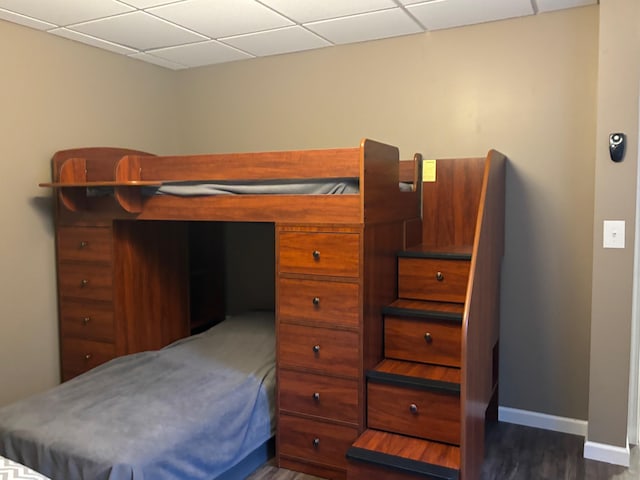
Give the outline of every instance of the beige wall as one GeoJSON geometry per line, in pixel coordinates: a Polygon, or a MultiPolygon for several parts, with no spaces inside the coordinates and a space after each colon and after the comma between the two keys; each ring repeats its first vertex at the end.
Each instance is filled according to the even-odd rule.
{"type": "Polygon", "coordinates": [[[231,151],[344,146],[355,146],[363,135],[396,144],[407,159],[417,150],[427,158],[484,155],[490,147],[500,150],[511,158],[507,174],[507,232],[502,295],[501,384],[501,405],[581,419],[587,418],[593,205],[598,8],[587,7],[501,22],[271,58],[266,58],[181,72],[179,100],[183,147],[188,152],[231,151]]]}
{"type": "Polygon", "coordinates": [[[158,152],[173,153],[177,147],[173,114],[176,106],[171,94],[175,89],[175,77],[172,72],[20,26],[0,21],[0,163],[4,169],[0,200],[0,214],[3,224],[0,246],[1,257],[0,276],[0,405],[55,385],[59,380],[57,310],[50,191],[38,187],[37,183],[50,180],[50,158],[56,150],[82,146],[125,146],[158,152]]]}
{"type": "Polygon", "coordinates": [[[58,149],[88,145],[116,145],[168,153],[179,153],[355,146],[363,135],[398,145],[404,158],[419,150],[427,158],[484,155],[489,148],[497,148],[510,157],[507,175],[507,232],[502,295],[501,405],[580,419],[587,419],[589,368],[589,331],[591,319],[591,286],[598,43],[598,7],[588,7],[463,28],[177,72],[168,71],[10,24],[0,23],[2,70],[10,72],[0,85],[3,131],[13,133],[0,143],[3,162],[20,162],[8,172],[2,207],[9,227],[3,237],[1,283],[0,382],[11,387],[0,389],[0,405],[56,383],[57,361],[53,244],[49,207],[36,183],[48,177],[48,158],[58,149]]]}
{"type": "Polygon", "coordinates": [[[638,110],[640,78],[640,3],[636,0],[605,0],[600,6],[598,98],[595,198],[593,241],[593,278],[588,441],[626,447],[630,347],[632,316],[634,251],[635,234],[638,144],[638,110]],[[603,220],[624,220],[626,224],[626,249],[603,249],[603,220]],[[609,160],[608,137],[611,132],[623,132],[627,134],[628,145],[625,160],[618,165],[609,160]]]}

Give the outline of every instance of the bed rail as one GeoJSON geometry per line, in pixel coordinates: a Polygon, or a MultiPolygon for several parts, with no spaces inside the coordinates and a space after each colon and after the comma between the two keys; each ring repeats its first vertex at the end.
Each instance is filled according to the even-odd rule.
{"type": "MultiPolygon", "coordinates": [[[[53,158],[53,182],[39,185],[57,189],[63,215],[74,214],[117,218],[173,220],[257,221],[356,224],[420,216],[420,182],[414,177],[414,192],[399,191],[399,161],[397,148],[364,138],[357,148],[175,156],[158,156],[135,150],[108,148],[85,148],[58,152],[53,158]],[[183,197],[167,195],[145,196],[142,188],[176,182],[252,180],[313,179],[357,178],[360,186],[358,194],[332,195],[275,195],[234,195],[183,197]],[[107,200],[92,198],[86,192],[92,187],[112,187],[114,195],[107,200]]],[[[416,155],[414,170],[418,176],[421,166],[420,157],[416,155]]]]}

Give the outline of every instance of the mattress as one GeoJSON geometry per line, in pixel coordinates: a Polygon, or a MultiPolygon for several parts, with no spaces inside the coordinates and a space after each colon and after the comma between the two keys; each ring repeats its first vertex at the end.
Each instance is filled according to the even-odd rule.
{"type": "Polygon", "coordinates": [[[49,480],[48,477],[40,474],[32,469],[7,458],[0,456],[0,479],[15,480],[49,480]]]}
{"type": "Polygon", "coordinates": [[[272,312],[254,312],[232,317],[201,334],[183,339],[163,349],[119,357],[44,393],[0,409],[0,454],[34,469],[56,480],[75,479],[110,480],[211,480],[236,465],[273,435],[275,428],[275,351],[274,316],[272,312]]]}

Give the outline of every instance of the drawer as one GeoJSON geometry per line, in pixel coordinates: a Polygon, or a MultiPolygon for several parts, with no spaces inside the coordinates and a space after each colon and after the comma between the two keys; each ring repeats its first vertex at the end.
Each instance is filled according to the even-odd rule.
{"type": "Polygon", "coordinates": [[[403,360],[457,367],[461,367],[461,325],[457,323],[438,321],[426,319],[419,319],[389,316],[385,316],[384,325],[384,331],[385,357],[403,360]]]}
{"type": "Polygon", "coordinates": [[[460,399],[458,394],[454,393],[423,390],[369,382],[367,389],[368,412],[368,427],[370,428],[442,442],[459,445],[461,428],[460,419],[460,399]]]}
{"type": "Polygon", "coordinates": [[[62,262],[71,261],[111,262],[112,254],[112,241],[111,228],[81,227],[61,227],[58,231],[58,260],[62,262]]]}
{"type": "Polygon", "coordinates": [[[279,322],[278,335],[278,357],[279,365],[290,367],[308,368],[324,373],[357,378],[359,371],[358,336],[357,332],[331,329],[318,327],[304,326],[279,322]]]}
{"type": "Polygon", "coordinates": [[[355,283],[333,282],[326,282],[314,280],[302,279],[280,278],[278,282],[278,305],[280,318],[291,320],[305,320],[332,325],[338,324],[356,327],[359,323],[359,286],[355,283]]]}
{"type": "Polygon", "coordinates": [[[111,266],[105,265],[95,265],[80,263],[61,263],[58,268],[59,292],[61,297],[72,297],[86,299],[108,301],[112,301],[112,284],[113,282],[111,266]]]}
{"type": "Polygon", "coordinates": [[[76,302],[62,299],[60,303],[60,333],[62,337],[70,337],[107,342],[115,342],[115,333],[114,316],[111,303],[90,303],[76,302]]]}
{"type": "Polygon", "coordinates": [[[358,422],[358,381],[280,369],[278,381],[279,401],[279,409],[354,423],[358,422]]]}
{"type": "Polygon", "coordinates": [[[280,232],[278,237],[279,247],[279,272],[311,274],[350,277],[359,277],[359,271],[360,234],[355,233],[335,233],[295,232],[280,232]]]}
{"type": "Polygon", "coordinates": [[[61,345],[61,349],[62,353],[61,358],[62,376],[63,382],[71,378],[87,371],[116,357],[116,352],[115,345],[111,343],[101,342],[71,338],[62,338],[61,345]]]}
{"type": "Polygon", "coordinates": [[[343,469],[347,468],[346,453],[357,437],[358,433],[357,429],[349,427],[327,423],[282,414],[278,419],[278,427],[279,437],[277,442],[280,455],[292,457],[343,469]]]}
{"type": "Polygon", "coordinates": [[[435,259],[427,258],[407,258],[401,257],[398,261],[398,283],[399,297],[409,299],[464,303],[470,268],[470,260],[435,259]]]}

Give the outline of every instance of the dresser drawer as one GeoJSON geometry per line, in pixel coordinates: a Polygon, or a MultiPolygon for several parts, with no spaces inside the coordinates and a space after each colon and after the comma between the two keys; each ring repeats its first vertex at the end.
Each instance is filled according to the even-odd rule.
{"type": "Polygon", "coordinates": [[[470,267],[470,260],[433,259],[429,258],[398,258],[398,289],[400,298],[409,299],[464,303],[470,267]]]}
{"type": "Polygon", "coordinates": [[[460,402],[459,395],[455,393],[422,390],[369,382],[367,389],[368,393],[368,428],[382,430],[456,445],[460,445],[460,402]]]}
{"type": "Polygon", "coordinates": [[[279,394],[279,409],[348,422],[358,423],[358,381],[325,376],[316,374],[303,373],[282,369],[279,372],[278,386],[279,394]]]}
{"type": "Polygon", "coordinates": [[[296,232],[286,231],[279,233],[279,272],[311,274],[350,277],[359,277],[359,271],[360,235],[356,233],[296,232]]]}
{"type": "Polygon", "coordinates": [[[311,420],[287,415],[280,415],[278,428],[279,434],[278,446],[280,455],[292,457],[343,469],[347,468],[346,452],[357,437],[358,431],[354,428],[311,420]]]}
{"type": "Polygon", "coordinates": [[[58,231],[58,258],[60,262],[73,261],[105,262],[110,264],[112,256],[112,237],[110,228],[82,227],[61,227],[58,231]]]}
{"type": "Polygon", "coordinates": [[[280,278],[278,282],[278,301],[280,318],[292,320],[306,320],[321,324],[357,326],[359,321],[359,287],[357,283],[331,282],[303,279],[280,278]]]}
{"type": "Polygon", "coordinates": [[[461,367],[461,325],[457,323],[420,319],[386,316],[384,322],[384,345],[386,357],[395,359],[457,367],[461,367]]]}
{"type": "Polygon", "coordinates": [[[336,330],[318,327],[304,326],[279,322],[278,335],[278,362],[282,366],[308,368],[324,373],[346,376],[357,377],[359,372],[358,334],[352,331],[336,330]]]}
{"type": "Polygon", "coordinates": [[[61,344],[62,350],[61,362],[63,382],[71,378],[87,371],[116,357],[116,350],[114,344],[110,343],[76,339],[74,338],[62,338],[61,344]]]}
{"type": "Polygon", "coordinates": [[[113,280],[111,267],[107,265],[95,265],[80,263],[61,263],[58,270],[59,286],[59,292],[62,297],[71,297],[85,299],[108,301],[112,301],[112,286],[113,280]]]}
{"type": "Polygon", "coordinates": [[[60,333],[62,337],[73,337],[83,339],[107,342],[115,342],[115,336],[114,314],[110,303],[95,303],[77,302],[63,299],[60,303],[60,333]]]}

